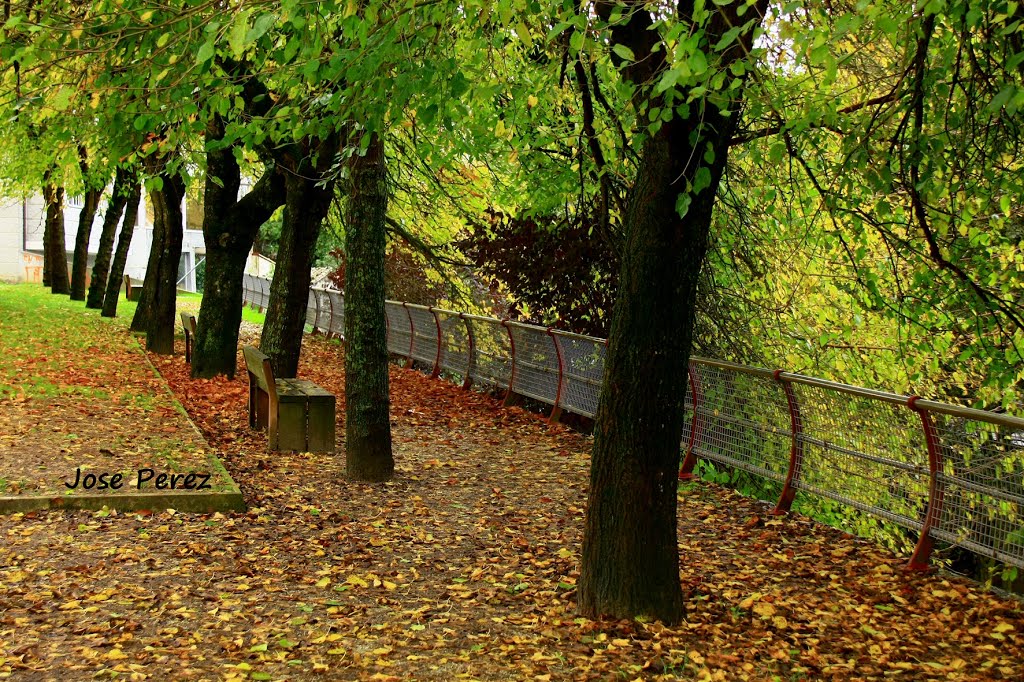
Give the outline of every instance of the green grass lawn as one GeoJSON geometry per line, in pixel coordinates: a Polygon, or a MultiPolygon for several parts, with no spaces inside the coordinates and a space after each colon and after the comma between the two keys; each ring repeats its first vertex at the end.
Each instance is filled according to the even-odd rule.
{"type": "Polygon", "coordinates": [[[75,472],[123,473],[128,480],[130,473],[146,467],[170,472],[213,471],[219,490],[231,484],[161,377],[155,372],[128,326],[137,304],[121,300],[116,318],[102,318],[98,312],[36,284],[0,284],[0,452],[0,495],[70,495],[63,482],[75,480],[75,472]]]}

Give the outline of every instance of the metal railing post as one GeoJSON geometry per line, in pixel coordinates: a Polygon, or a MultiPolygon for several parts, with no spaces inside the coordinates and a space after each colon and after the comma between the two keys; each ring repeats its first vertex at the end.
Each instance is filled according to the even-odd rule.
{"type": "Polygon", "coordinates": [[[464,312],[459,312],[459,316],[466,328],[468,341],[468,356],[466,370],[463,385],[463,389],[469,389],[472,383],[472,375],[475,368],[476,353],[475,346],[475,338],[470,320],[466,317],[464,312]]]}
{"type": "Polygon", "coordinates": [[[688,364],[688,375],[693,406],[693,415],[691,425],[690,437],[687,447],[686,454],[680,467],[679,480],[690,480],[694,478],[693,471],[697,462],[695,447],[704,422],[700,417],[699,412],[702,400],[702,393],[696,373],[693,369],[693,361],[688,364]]]}
{"type": "Polygon", "coordinates": [[[553,407],[548,419],[548,423],[559,422],[562,412],[562,408],[560,404],[563,391],[564,373],[564,361],[560,344],[551,327],[547,327],[547,333],[555,348],[558,365],[558,383],[553,407]]]}
{"type": "Polygon", "coordinates": [[[410,327],[410,341],[408,353],[407,355],[408,359],[406,364],[406,368],[412,368],[414,360],[413,357],[413,352],[415,341],[415,325],[407,304],[406,302],[402,302],[402,306],[406,313],[410,327]]]}
{"type": "Polygon", "coordinates": [[[514,385],[516,376],[516,344],[507,318],[501,320],[501,324],[506,330],[510,342],[511,368],[507,391],[503,402],[503,406],[512,406],[518,402],[514,389],[514,385]]]}
{"type": "Polygon", "coordinates": [[[437,347],[435,357],[434,365],[431,376],[435,378],[439,377],[441,370],[442,335],[442,331],[439,319],[434,307],[430,306],[428,309],[434,319],[437,333],[437,347]]]}
{"type": "Polygon", "coordinates": [[[790,511],[796,492],[795,484],[799,479],[803,458],[804,447],[801,410],[791,382],[782,377],[783,370],[775,370],[772,377],[784,390],[791,423],[791,444],[790,457],[786,477],[781,494],[775,508],[771,511],[771,515],[783,515],[790,511]]]}
{"type": "Polygon", "coordinates": [[[916,404],[921,398],[915,394],[907,399],[906,406],[920,416],[927,449],[929,470],[929,482],[928,505],[917,544],[906,569],[916,571],[929,570],[930,557],[934,546],[934,540],[931,536],[931,529],[939,524],[942,512],[944,493],[938,477],[942,469],[942,457],[938,434],[931,414],[916,404]]]}
{"type": "Polygon", "coordinates": [[[334,316],[333,301],[330,292],[325,291],[328,301],[330,308],[328,323],[327,335],[329,338],[333,331],[334,316]]]}

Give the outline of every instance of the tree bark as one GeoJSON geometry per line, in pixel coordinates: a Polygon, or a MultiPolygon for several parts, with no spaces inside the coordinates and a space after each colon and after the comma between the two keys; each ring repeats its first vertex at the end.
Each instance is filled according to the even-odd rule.
{"type": "Polygon", "coordinates": [[[269,305],[261,339],[261,350],[270,357],[275,376],[283,378],[296,377],[307,308],[313,253],[321,225],[328,212],[334,189],[333,179],[323,186],[318,186],[315,171],[304,164],[296,171],[284,171],[285,197],[282,230],[277,262],[271,286],[269,305]]]}
{"type": "Polygon", "coordinates": [[[385,221],[388,201],[386,165],[382,140],[375,134],[365,155],[352,157],[346,191],[346,209],[345,216],[347,265],[345,275],[346,315],[345,320],[346,464],[348,478],[364,481],[383,481],[393,478],[394,464],[390,427],[388,357],[386,343],[385,288],[384,272],[386,239],[385,221]]]}
{"type": "MultiPolygon", "coordinates": [[[[695,316],[696,285],[707,247],[716,191],[725,168],[728,148],[742,94],[741,90],[720,105],[730,112],[724,116],[715,102],[691,102],[688,117],[677,115],[644,142],[635,183],[629,194],[624,219],[626,239],[606,361],[606,370],[596,422],[579,589],[579,609],[587,617],[633,618],[644,615],[675,624],[685,615],[678,570],[677,485],[687,373],[695,316]],[[684,218],[676,209],[678,197],[685,194],[691,199],[684,218]],[[707,183],[699,192],[689,189],[699,176],[707,183]]],[[[612,29],[613,40],[631,48],[637,60],[623,67],[624,75],[645,89],[664,68],[664,50],[654,52],[653,19],[642,6],[636,6],[626,23],[612,29]]],[[[705,28],[705,52],[732,26],[741,26],[755,15],[737,16],[737,4],[715,8],[705,28]]],[[[758,0],[755,21],[719,58],[717,69],[745,58],[767,2],[758,0]]],[[[615,3],[601,3],[596,10],[607,20],[615,3]]],[[[680,8],[681,21],[689,21],[692,5],[680,8]]]]}
{"type": "Polygon", "coordinates": [[[136,174],[128,192],[122,225],[106,285],[101,314],[104,317],[115,317],[120,293],[122,286],[122,280],[129,250],[137,220],[141,195],[141,186],[136,174]]]}
{"type": "MultiPolygon", "coordinates": [[[[221,374],[233,377],[236,370],[237,347],[243,297],[242,283],[246,260],[260,227],[284,201],[285,185],[284,180],[272,163],[267,165],[263,175],[249,194],[239,200],[240,172],[232,147],[207,151],[207,177],[205,186],[203,231],[206,248],[206,280],[193,348],[191,371],[193,377],[209,378],[221,374]]],[[[215,118],[208,130],[208,140],[218,140],[224,135],[220,120],[215,118]]]]}
{"type": "Polygon", "coordinates": [[[104,305],[104,291],[107,285],[108,273],[118,223],[124,210],[129,186],[132,176],[130,171],[119,167],[115,173],[115,178],[110,201],[105,212],[98,249],[92,272],[86,303],[86,307],[98,309],[104,305]]]}
{"type": "Polygon", "coordinates": [[[100,187],[90,187],[90,172],[87,151],[84,146],[79,146],[79,164],[85,189],[83,196],[83,206],[79,215],[79,221],[72,261],[71,286],[70,300],[85,300],[86,294],[86,279],[88,264],[88,246],[94,219],[106,182],[100,187]]]}
{"type": "Polygon", "coordinates": [[[70,294],[70,289],[65,242],[65,236],[63,206],[64,188],[47,182],[44,188],[44,198],[46,209],[46,215],[44,227],[44,284],[48,284],[54,294],[70,294]]]}
{"type": "Polygon", "coordinates": [[[186,183],[177,170],[168,170],[171,153],[149,156],[144,161],[148,174],[161,179],[161,186],[148,194],[154,209],[154,235],[142,293],[132,325],[132,330],[146,332],[146,349],[159,354],[173,354],[173,347],[175,323],[177,273],[181,254],[183,235],[182,203],[186,183]]]}

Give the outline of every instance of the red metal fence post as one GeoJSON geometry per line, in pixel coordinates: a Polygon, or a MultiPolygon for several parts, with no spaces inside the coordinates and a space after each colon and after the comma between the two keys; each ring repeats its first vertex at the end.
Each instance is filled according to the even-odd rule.
{"type": "Polygon", "coordinates": [[[548,419],[549,423],[558,422],[562,413],[562,409],[560,403],[563,390],[564,374],[564,363],[561,348],[557,338],[554,334],[552,328],[548,327],[547,332],[555,348],[558,364],[558,383],[553,407],[548,419]]]}
{"type": "Polygon", "coordinates": [[[931,529],[939,524],[942,512],[944,492],[940,484],[939,475],[942,469],[942,458],[939,437],[931,414],[916,405],[920,397],[915,395],[908,398],[907,407],[917,413],[920,417],[927,447],[929,470],[929,484],[928,505],[917,545],[907,566],[908,570],[921,571],[929,569],[930,558],[934,545],[934,540],[931,536],[931,529]]]}
{"type": "Polygon", "coordinates": [[[459,316],[462,320],[467,330],[468,346],[468,353],[467,366],[463,384],[463,389],[469,389],[472,383],[472,374],[475,368],[475,339],[471,322],[465,315],[466,314],[460,311],[459,316]]]}
{"type": "Polygon", "coordinates": [[[428,307],[428,309],[434,319],[437,333],[437,348],[435,356],[434,366],[431,374],[432,378],[436,378],[440,375],[441,369],[442,330],[439,319],[434,307],[428,307]]]}
{"type": "Polygon", "coordinates": [[[679,480],[690,480],[694,478],[693,472],[698,458],[694,452],[696,443],[702,429],[703,421],[698,415],[702,400],[702,394],[697,376],[693,369],[693,361],[688,364],[688,375],[693,406],[693,415],[691,423],[690,437],[687,447],[686,453],[681,466],[679,476],[679,480]]]}
{"type": "Polygon", "coordinates": [[[513,388],[515,382],[516,370],[516,348],[515,341],[507,318],[501,321],[501,325],[505,327],[510,342],[511,362],[511,369],[507,392],[502,406],[511,406],[516,404],[518,400],[513,388]]]}
{"type": "Polygon", "coordinates": [[[791,382],[785,380],[782,376],[783,370],[774,370],[773,379],[782,386],[786,399],[791,422],[791,446],[790,457],[787,474],[781,494],[776,506],[770,514],[775,515],[783,515],[790,511],[796,492],[795,484],[799,479],[800,471],[802,466],[804,447],[802,435],[802,417],[799,405],[791,382]]]}

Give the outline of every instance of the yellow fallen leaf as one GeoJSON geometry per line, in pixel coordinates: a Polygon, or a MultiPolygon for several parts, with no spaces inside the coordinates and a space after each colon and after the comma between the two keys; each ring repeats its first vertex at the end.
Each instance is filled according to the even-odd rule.
{"type": "Polygon", "coordinates": [[[755,593],[740,602],[739,607],[742,609],[750,609],[754,603],[762,597],[762,593],[755,593]]]}
{"type": "Polygon", "coordinates": [[[753,612],[764,617],[769,617],[775,615],[775,608],[770,602],[759,601],[753,607],[753,612]]]}
{"type": "Polygon", "coordinates": [[[1001,633],[1007,632],[1016,630],[1012,624],[1004,622],[1000,622],[994,629],[994,632],[1001,633]]]}
{"type": "Polygon", "coordinates": [[[331,582],[330,578],[324,577],[317,581],[315,585],[316,587],[321,588],[327,587],[331,582]]]}
{"type": "Polygon", "coordinates": [[[69,610],[77,608],[81,605],[79,600],[72,600],[63,604],[58,608],[61,610],[69,610]]]}
{"type": "Polygon", "coordinates": [[[120,649],[115,648],[106,653],[105,656],[108,660],[121,660],[126,659],[129,657],[120,649]]]}
{"type": "Polygon", "coordinates": [[[786,618],[782,616],[775,616],[772,618],[772,622],[775,628],[780,629],[784,629],[788,627],[788,622],[786,618]]]}
{"type": "Polygon", "coordinates": [[[397,584],[393,582],[385,580],[381,582],[385,588],[389,590],[393,590],[397,588],[397,584]]]}
{"type": "Polygon", "coordinates": [[[613,639],[612,644],[617,647],[625,647],[630,646],[630,640],[626,639],[618,638],[620,639],[613,639]]]}

